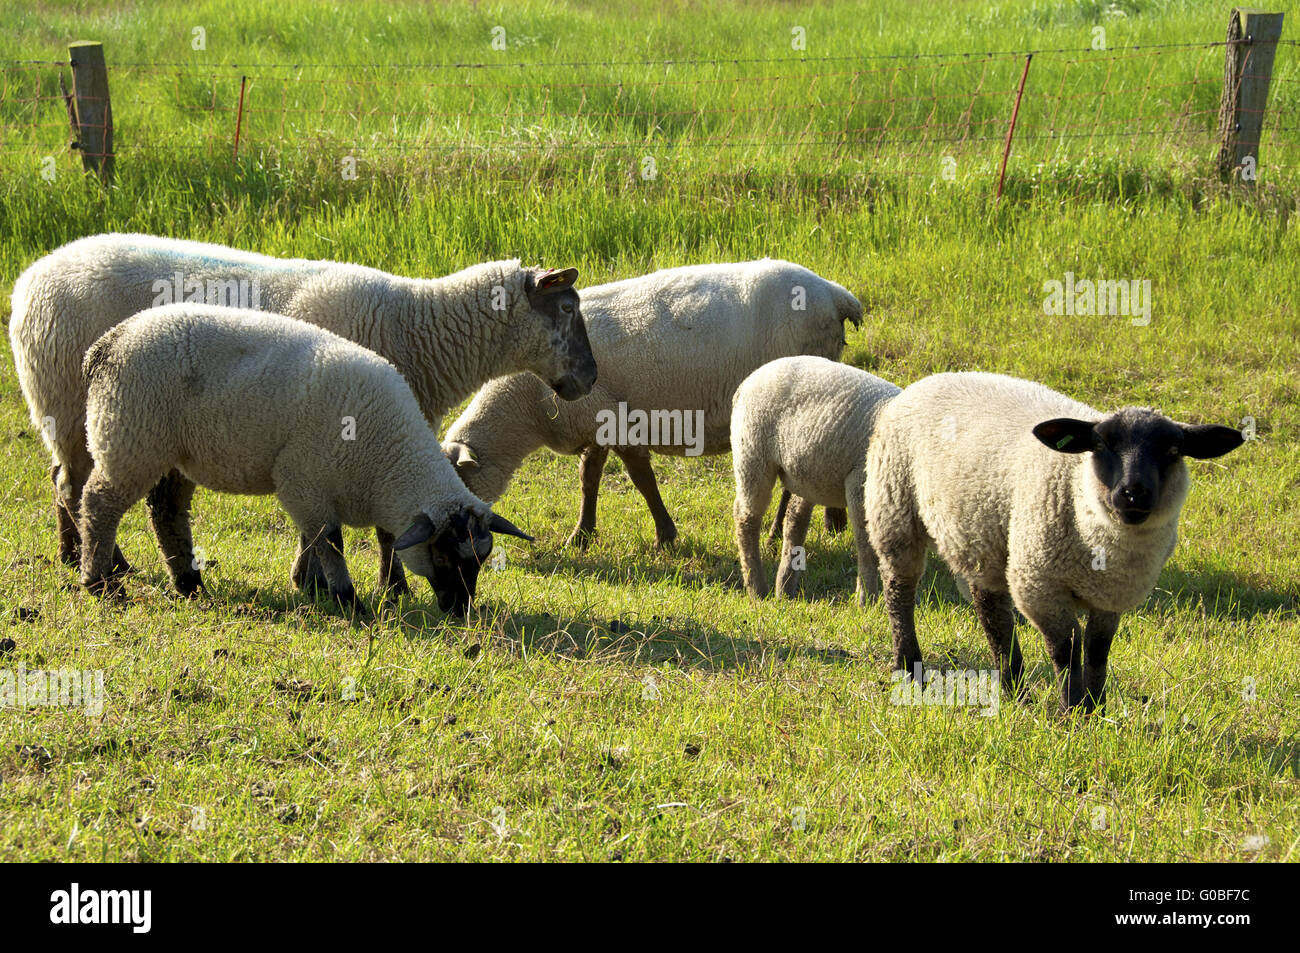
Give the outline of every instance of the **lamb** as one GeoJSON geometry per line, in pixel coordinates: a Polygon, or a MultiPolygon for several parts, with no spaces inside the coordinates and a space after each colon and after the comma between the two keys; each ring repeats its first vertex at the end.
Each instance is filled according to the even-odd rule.
{"type": "MultiPolygon", "coordinates": [[[[576,269],[546,272],[521,268],[517,260],[482,263],[441,279],[410,279],[351,264],[270,257],[215,245],[133,234],[105,234],[71,242],[34,263],[15,283],[10,334],[19,381],[33,418],[53,454],[61,559],[74,566],[78,560],[77,513],[83,487],[91,469],[84,429],[86,390],[80,372],[84,352],[108,329],[145,308],[183,300],[250,307],[301,318],[367,347],[393,363],[409,382],[430,425],[436,430],[446,412],[485,381],[508,373],[530,371],[542,377],[566,401],[589,393],[597,372],[574,288],[576,269]]],[[[399,592],[407,590],[400,563],[392,560],[391,539],[380,530],[381,585],[399,592]]],[[[305,585],[323,585],[324,577],[310,556],[302,578],[305,585]]],[[[127,568],[119,552],[117,567],[127,568]]]]}
{"type": "Polygon", "coordinates": [[[746,588],[753,599],[767,596],[768,586],[758,547],[761,524],[778,477],[792,500],[784,519],[784,539],[776,585],[779,595],[794,596],[802,573],[795,550],[803,548],[813,505],[847,510],[858,561],[857,597],[860,605],[878,594],[877,561],[868,536],[863,499],[866,456],[874,422],[883,405],[901,391],[897,386],[856,368],[820,357],[802,356],[779,359],[765,364],[746,378],[734,394],[731,435],[736,494],[734,506],[735,530],[746,588]]]}
{"type": "Polygon", "coordinates": [[[930,545],[970,588],[972,601],[998,665],[1004,690],[1017,688],[1024,668],[1014,629],[1013,604],[1042,634],[1059,682],[1061,708],[1090,711],[1104,703],[1108,653],[1122,613],[1138,606],[1149,595],[1177,540],[1177,520],[1191,482],[1184,458],[1213,459],[1242,445],[1242,433],[1226,426],[1180,424],[1148,408],[1128,407],[1107,415],[1036,383],[987,373],[951,373],[929,376],[909,386],[881,410],[868,454],[864,495],[870,539],[878,555],[895,652],[895,665],[921,682],[921,654],[914,627],[914,597],[930,545]]]}
{"type": "Polygon", "coordinates": [[[308,552],[314,553],[326,577],[329,594],[345,607],[365,615],[342,554],[341,525],[377,526],[392,535],[397,556],[412,571],[430,580],[442,610],[463,615],[475,593],[479,565],[491,552],[493,531],[532,539],[467,491],[446,459],[409,386],[392,364],[362,347],[308,323],[269,313],[196,304],[175,304],[147,310],[113,327],[90,348],[83,363],[87,386],[86,428],[93,465],[81,503],[81,582],[95,595],[120,594],[122,581],[113,566],[116,531],[124,512],[153,489],[150,517],[174,585],[183,595],[193,595],[203,583],[194,558],[188,509],[197,484],[228,493],[275,494],[298,528],[301,547],[292,575],[299,577],[308,552]]]}
{"type": "Polygon", "coordinates": [[[844,344],[844,321],[861,324],[861,304],[845,288],[793,263],[765,260],[675,268],[583,290],[583,308],[602,377],[589,396],[560,406],[528,376],[517,375],[488,383],[447,431],[443,446],[469,489],[490,502],[501,498],[515,470],[530,453],[544,446],[559,454],[580,454],[581,507],[578,522],[568,541],[583,547],[595,535],[597,495],[603,467],[611,449],[619,455],[653,515],[657,546],[667,546],[678,532],[662,501],[650,462],[650,446],[629,428],[626,442],[603,425],[645,414],[681,424],[680,440],[659,441],[654,451],[677,455],[716,454],[729,450],[732,394],[751,371],[776,358],[803,353],[837,359],[844,344]]]}

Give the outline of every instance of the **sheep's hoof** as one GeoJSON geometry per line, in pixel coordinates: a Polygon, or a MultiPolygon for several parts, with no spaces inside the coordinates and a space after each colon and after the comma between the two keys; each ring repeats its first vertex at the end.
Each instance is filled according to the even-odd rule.
{"type": "Polygon", "coordinates": [[[76,567],[80,565],[80,549],[76,546],[66,546],[60,545],[59,559],[62,563],[69,566],[76,567]]]}
{"type": "Polygon", "coordinates": [[[329,589],[328,583],[323,574],[304,574],[294,573],[291,578],[297,589],[304,594],[313,598],[321,594],[327,593],[329,589]]]}
{"type": "Polygon", "coordinates": [[[778,577],[776,584],[776,591],[779,598],[787,598],[792,599],[798,597],[800,580],[798,573],[793,572],[778,577]]]}
{"type": "Polygon", "coordinates": [[[379,587],[384,594],[384,598],[395,602],[404,597],[410,597],[412,593],[410,586],[405,578],[395,579],[388,579],[380,578],[379,587]]]}
{"type": "Polygon", "coordinates": [[[373,615],[357,594],[353,587],[346,590],[338,590],[330,593],[333,599],[347,616],[354,621],[363,623],[372,619],[373,615]]]}
{"type": "Polygon", "coordinates": [[[82,584],[91,595],[97,598],[120,602],[125,600],[125,589],[120,576],[115,574],[93,579],[87,579],[83,577],[82,584]]]}
{"type": "Polygon", "coordinates": [[[676,541],[678,537],[678,532],[674,524],[661,531],[656,529],[656,548],[663,550],[674,550],[676,541]]]}
{"type": "Polygon", "coordinates": [[[186,598],[195,598],[201,590],[205,588],[200,571],[192,569],[187,569],[177,574],[174,580],[174,584],[179,594],[186,598]]]}
{"type": "Polygon", "coordinates": [[[122,575],[134,573],[135,569],[126,559],[119,547],[115,547],[111,573],[114,575],[122,575]]]}
{"type": "Polygon", "coordinates": [[[581,550],[585,550],[596,535],[596,531],[595,527],[587,528],[578,525],[573,531],[566,541],[566,546],[573,546],[581,550]]]}

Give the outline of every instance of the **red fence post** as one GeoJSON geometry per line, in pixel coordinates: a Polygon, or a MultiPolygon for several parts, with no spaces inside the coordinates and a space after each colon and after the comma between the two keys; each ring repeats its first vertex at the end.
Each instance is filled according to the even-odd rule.
{"type": "Polygon", "coordinates": [[[1029,69],[1033,54],[1027,53],[1006,137],[996,195],[997,200],[1000,200],[1003,190],[1007,164],[1011,148],[1012,140],[1029,69]]]}

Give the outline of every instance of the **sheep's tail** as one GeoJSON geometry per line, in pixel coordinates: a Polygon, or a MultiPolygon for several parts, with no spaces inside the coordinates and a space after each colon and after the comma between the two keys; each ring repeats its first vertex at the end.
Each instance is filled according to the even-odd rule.
{"type": "Polygon", "coordinates": [[[88,350],[82,362],[82,373],[84,381],[87,385],[91,384],[104,369],[109,362],[110,354],[122,330],[123,325],[119,324],[111,328],[95,341],[88,350]]]}
{"type": "Polygon", "coordinates": [[[863,311],[862,305],[856,297],[846,289],[834,282],[830,282],[832,295],[837,315],[840,321],[850,321],[856,328],[861,326],[863,311]]]}

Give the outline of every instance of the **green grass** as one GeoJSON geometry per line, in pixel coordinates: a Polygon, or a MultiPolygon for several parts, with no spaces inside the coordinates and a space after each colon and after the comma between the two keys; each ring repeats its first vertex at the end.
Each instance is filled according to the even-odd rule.
{"type": "MultiPolygon", "coordinates": [[[[739,587],[729,457],[655,460],[665,499],[682,533],[676,553],[654,551],[652,522],[621,468],[611,462],[600,504],[600,537],[586,553],[562,548],[577,511],[576,461],[542,452],[527,461],[499,508],[539,541],[505,543],[506,567],[483,575],[481,615],[460,626],[444,620],[425,586],[397,617],[363,629],[300,597],[287,580],[294,535],[274,500],[198,494],[194,535],[211,560],[206,597],[189,603],[171,593],[141,511],[128,516],[121,545],[139,566],[125,610],[88,599],[56,557],[47,458],[34,434],[6,351],[0,363],[0,623],[14,643],[0,667],[103,669],[107,698],[102,715],[50,708],[0,711],[0,859],[802,859],[1295,860],[1297,855],[1300,508],[1300,348],[1293,278],[1299,254],[1289,159],[1300,136],[1280,125],[1264,147],[1260,194],[1251,198],[1217,186],[1195,136],[1014,154],[1005,199],[994,204],[987,149],[961,154],[956,182],[848,150],[758,146],[745,154],[680,144],[689,127],[648,132],[626,117],[588,111],[579,131],[555,116],[489,129],[490,88],[454,151],[362,150],[357,180],[338,176],[337,151],[358,144],[354,119],[322,118],[302,145],[256,125],[238,165],[229,160],[223,113],[197,121],[185,108],[130,106],[128,74],[114,88],[123,149],[111,192],[83,179],[60,150],[54,183],[37,174],[50,142],[11,127],[23,117],[0,101],[0,288],[38,256],[79,235],[130,228],[432,276],[495,256],[578,267],[588,285],[677,264],[771,256],[792,259],[848,286],[870,310],[844,359],[902,384],[934,371],[979,368],[1036,378],[1100,407],[1151,403],[1182,419],[1231,423],[1255,417],[1259,438],[1223,460],[1196,464],[1179,545],[1149,602],[1124,618],[1112,656],[1113,700],[1105,718],[1059,718],[1041,637],[1021,626],[1032,697],[986,719],[964,709],[891,706],[888,625],[881,606],[855,607],[850,541],[812,530],[805,600],[751,603],[739,587]],[[1043,283],[1065,274],[1152,281],[1152,323],[1043,314],[1043,283]],[[654,181],[635,174],[647,140],[664,159],[654,181]],[[584,147],[513,150],[511,142],[576,141],[584,147]],[[193,148],[171,148],[194,121],[193,148]]],[[[608,5],[404,6],[243,1],[181,10],[51,2],[0,17],[0,50],[9,58],[63,59],[70,38],[102,38],[112,63],[174,62],[189,57],[190,28],[206,23],[210,64],[485,62],[491,25],[531,41],[504,54],[537,65],[534,80],[572,78],[567,62],[782,56],[794,23],[809,28],[808,57],[1087,46],[1091,25],[1105,22],[1111,44],[1220,40],[1228,12],[1193,3],[1123,4],[1124,18],[1081,3],[958,3],[928,20],[907,16],[916,4],[735,5],[690,13],[660,2],[612,15],[608,5]]],[[[974,617],[941,570],[923,592],[917,623],[926,658],[977,670],[992,663],[974,617]]],[[[455,88],[430,104],[392,97],[410,141],[452,141],[438,117],[464,107],[455,88]]],[[[370,599],[377,562],[366,533],[346,534],[353,573],[370,599]]],[[[1163,82],[1185,82],[1196,65],[1174,55],[1159,60],[1163,82]]],[[[1138,123],[1140,100],[1117,95],[1112,118],[1138,123]]],[[[146,101],[177,82],[136,71],[146,101]]],[[[735,137],[770,138],[767,116],[737,125],[735,137]]],[[[693,103],[708,106],[734,91],[714,78],[693,103]]],[[[942,90],[966,88],[969,70],[936,72],[942,90]]],[[[1299,57],[1282,47],[1274,77],[1293,78],[1299,57]]],[[[1294,83],[1280,82],[1269,105],[1286,116],[1294,83]]]]}

